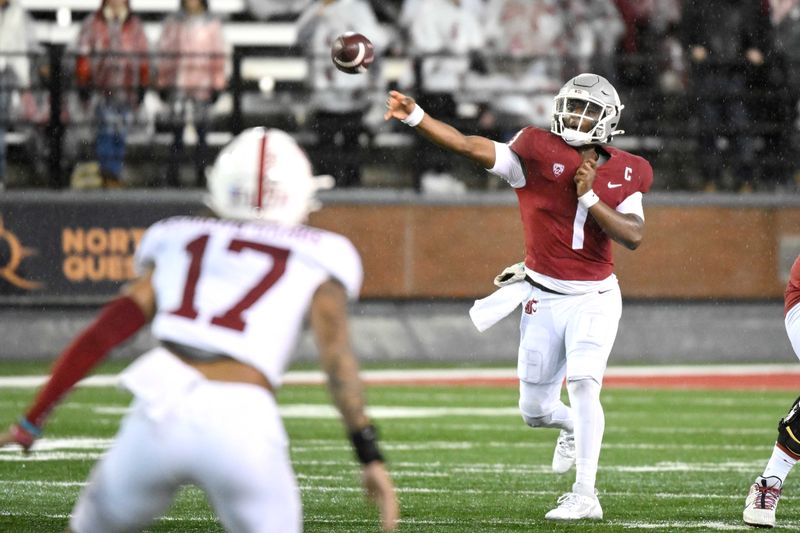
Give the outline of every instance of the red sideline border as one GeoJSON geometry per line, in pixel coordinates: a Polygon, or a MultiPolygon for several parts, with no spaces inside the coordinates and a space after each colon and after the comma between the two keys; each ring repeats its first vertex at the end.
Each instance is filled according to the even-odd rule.
{"type": "MultiPolygon", "coordinates": [[[[608,368],[604,377],[604,387],[609,388],[650,389],[783,390],[800,392],[800,365],[794,364],[748,365],[698,365],[633,367],[613,366],[608,368]]],[[[364,381],[370,385],[399,386],[480,386],[518,387],[516,370],[513,366],[504,368],[401,369],[363,370],[361,374],[364,381]]],[[[285,375],[284,384],[316,385],[325,383],[326,379],[321,371],[290,371],[285,375]]],[[[0,389],[8,387],[40,387],[45,381],[47,376],[0,376],[0,389]]],[[[81,381],[81,386],[115,386],[118,382],[118,375],[95,375],[81,381]]]]}
{"type": "MultiPolygon", "coordinates": [[[[605,377],[603,384],[603,388],[638,389],[646,388],[659,389],[702,389],[725,390],[791,390],[800,391],[800,375],[766,374],[762,375],[740,375],[736,376],[722,375],[665,376],[605,377]]],[[[368,384],[382,386],[480,386],[517,387],[519,382],[514,378],[440,378],[438,379],[394,379],[390,380],[372,379],[367,380],[368,384]]]]}
{"type": "Polygon", "coordinates": [[[800,391],[800,374],[774,374],[736,375],[703,375],[681,376],[651,376],[629,377],[611,377],[604,380],[604,387],[611,388],[647,388],[670,389],[705,389],[728,390],[732,389],[743,390],[789,390],[800,391]]]}
{"type": "MultiPolygon", "coordinates": [[[[800,391],[800,365],[728,365],[721,366],[609,367],[604,378],[604,388],[702,389],[721,390],[783,390],[800,391]]],[[[444,370],[409,372],[365,372],[364,380],[373,385],[398,385],[421,386],[428,385],[451,386],[497,386],[518,387],[518,381],[513,368],[506,371],[494,369],[483,371],[477,369],[448,371],[444,370]]]]}

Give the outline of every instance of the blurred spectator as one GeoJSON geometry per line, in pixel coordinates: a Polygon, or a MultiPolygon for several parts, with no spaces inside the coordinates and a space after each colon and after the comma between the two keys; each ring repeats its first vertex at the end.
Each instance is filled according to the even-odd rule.
{"type": "MultiPolygon", "coordinates": [[[[396,25],[400,15],[400,11],[402,7],[402,0],[370,0],[370,3],[379,21],[385,23],[396,25]]],[[[474,2],[476,1],[481,2],[484,0],[465,0],[468,1],[474,2]]]]}
{"type": "Polygon", "coordinates": [[[417,100],[434,114],[445,120],[452,119],[456,114],[456,107],[454,95],[462,91],[464,81],[470,66],[470,53],[477,51],[484,45],[485,41],[480,15],[467,4],[462,5],[459,0],[405,0],[399,21],[407,33],[409,49],[418,65],[416,70],[420,74],[417,80],[418,90],[417,100]]]}
{"type": "Polygon", "coordinates": [[[568,15],[571,22],[568,26],[567,37],[570,43],[567,54],[571,70],[564,75],[568,78],[580,73],[592,71],[614,81],[615,75],[614,71],[615,55],[625,31],[625,25],[621,15],[613,0],[566,0],[568,15]]]}
{"type": "Polygon", "coordinates": [[[706,0],[685,3],[683,15],[683,35],[691,66],[691,93],[695,104],[697,142],[695,159],[707,190],[727,189],[746,190],[752,188],[756,162],[754,130],[748,110],[746,98],[758,107],[764,102],[754,100],[762,97],[763,89],[748,84],[757,82],[756,74],[764,62],[764,51],[767,37],[768,21],[760,3],[752,0],[706,0]]]}
{"type": "Polygon", "coordinates": [[[320,162],[317,170],[332,175],[339,187],[358,186],[361,182],[362,141],[365,136],[364,117],[371,100],[369,92],[382,95],[380,64],[374,64],[367,75],[349,75],[336,70],[330,58],[330,50],[333,42],[342,32],[353,31],[363,34],[374,44],[376,63],[388,41],[388,36],[379,24],[369,3],[364,0],[318,0],[308,7],[298,20],[298,33],[297,42],[305,47],[310,59],[310,84],[313,91],[310,98],[311,128],[318,135],[320,152],[314,159],[320,162]]]}
{"type": "Polygon", "coordinates": [[[19,91],[27,89],[31,86],[31,59],[30,54],[39,52],[39,48],[36,42],[32,22],[29,16],[16,0],[0,0],[0,190],[4,189],[6,181],[6,164],[7,150],[6,135],[12,116],[12,102],[15,96],[19,96],[19,91]]]}
{"type": "Polygon", "coordinates": [[[208,156],[206,141],[211,107],[225,88],[225,59],[226,45],[224,40],[221,21],[209,13],[207,0],[182,0],[180,11],[166,20],[158,44],[158,65],[157,86],[162,99],[168,104],[170,128],[173,138],[166,178],[167,185],[177,188],[180,184],[179,171],[184,149],[184,128],[193,128],[196,133],[196,145],[194,161],[195,171],[195,186],[205,187],[205,168],[208,156]]]}
{"type": "Polygon", "coordinates": [[[769,0],[770,16],[774,34],[773,45],[773,53],[766,58],[769,64],[771,91],[776,100],[774,106],[764,106],[773,111],[773,118],[776,134],[767,138],[766,146],[775,146],[779,149],[772,159],[774,169],[771,173],[778,177],[776,181],[782,185],[793,172],[795,181],[800,184],[800,165],[793,163],[794,159],[791,154],[797,153],[798,147],[798,107],[800,103],[800,0],[769,0]]]}
{"type": "Polygon", "coordinates": [[[505,141],[525,125],[532,124],[541,127],[549,126],[552,115],[552,96],[562,86],[564,59],[568,49],[566,36],[567,26],[567,13],[557,0],[489,0],[484,21],[487,43],[486,77],[487,87],[492,89],[487,98],[488,104],[486,111],[480,117],[481,128],[487,136],[505,141]]]}
{"type": "Polygon", "coordinates": [[[796,88],[800,87],[800,0],[769,0],[770,10],[770,17],[775,33],[775,50],[784,56],[787,62],[786,69],[788,76],[787,82],[791,86],[796,88]]]}
{"type": "Polygon", "coordinates": [[[681,0],[614,0],[623,22],[625,30],[622,36],[620,51],[621,64],[618,73],[620,80],[628,86],[637,87],[654,87],[656,82],[660,81],[654,70],[657,66],[670,67],[663,64],[653,64],[652,58],[665,57],[664,53],[669,53],[671,45],[675,43],[675,34],[681,19],[681,0]],[[668,38],[672,42],[665,43],[668,38]]]}
{"type": "MultiPolygon", "coordinates": [[[[416,84],[416,99],[432,114],[450,123],[457,117],[457,107],[456,100],[465,89],[464,85],[475,53],[481,50],[485,43],[484,32],[481,19],[483,6],[480,2],[461,2],[457,0],[406,0],[403,5],[399,22],[407,34],[409,51],[414,57],[414,77],[416,84]]],[[[424,180],[428,178],[436,182],[453,180],[447,173],[453,162],[448,158],[439,158],[436,162],[416,160],[417,167],[414,171],[415,188],[420,189],[424,180]]]]}
{"type": "Polygon", "coordinates": [[[312,0],[246,0],[250,13],[255,17],[262,20],[279,19],[286,17],[292,18],[302,12],[310,2],[312,0]]]}
{"type": "Polygon", "coordinates": [[[121,186],[127,132],[133,121],[133,111],[140,104],[149,81],[148,44],[140,19],[132,13],[127,0],[103,0],[100,8],[85,19],[78,37],[76,75],[81,98],[87,108],[92,101],[96,124],[95,151],[104,183],[108,187],[121,186]]]}

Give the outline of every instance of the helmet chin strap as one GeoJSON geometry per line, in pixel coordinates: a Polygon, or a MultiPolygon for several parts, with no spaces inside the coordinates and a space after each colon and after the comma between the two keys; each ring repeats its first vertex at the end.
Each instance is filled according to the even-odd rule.
{"type": "Polygon", "coordinates": [[[592,137],[590,133],[577,131],[572,129],[564,128],[561,134],[562,139],[569,145],[573,147],[578,147],[589,144],[592,144],[592,137]]]}

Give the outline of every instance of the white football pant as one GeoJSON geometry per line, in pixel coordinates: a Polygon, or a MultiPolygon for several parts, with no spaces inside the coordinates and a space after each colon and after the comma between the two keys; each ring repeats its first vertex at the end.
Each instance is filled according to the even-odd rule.
{"type": "Polygon", "coordinates": [[[167,510],[181,485],[194,484],[205,492],[212,507],[227,531],[240,533],[296,533],[302,530],[301,501],[288,453],[288,440],[273,397],[265,389],[252,385],[202,380],[169,405],[169,410],[153,418],[142,401],[135,400],[131,411],[125,418],[113,445],[95,467],[73,511],[70,527],[74,533],[110,533],[139,531],[167,510]]]}
{"type": "Polygon", "coordinates": [[[565,296],[547,293],[536,288],[532,294],[534,304],[528,305],[524,301],[520,329],[521,337],[518,358],[518,376],[520,380],[520,408],[523,414],[529,417],[541,417],[552,413],[560,402],[561,385],[565,377],[570,381],[585,378],[591,378],[601,385],[609,356],[615,340],[622,308],[621,295],[618,288],[604,292],[565,296]]]}
{"type": "Polygon", "coordinates": [[[796,356],[800,359],[800,304],[796,304],[790,309],[785,318],[785,325],[786,331],[796,356]]]}
{"type": "Polygon", "coordinates": [[[620,289],[576,295],[556,295],[536,289],[532,292],[533,303],[524,301],[520,328],[521,338],[518,359],[518,376],[520,380],[520,411],[526,422],[533,427],[555,427],[575,432],[576,456],[576,481],[593,490],[604,429],[604,415],[599,397],[606,365],[616,337],[622,308],[620,289]],[[566,407],[561,401],[561,385],[566,376],[571,408],[566,407]]]}

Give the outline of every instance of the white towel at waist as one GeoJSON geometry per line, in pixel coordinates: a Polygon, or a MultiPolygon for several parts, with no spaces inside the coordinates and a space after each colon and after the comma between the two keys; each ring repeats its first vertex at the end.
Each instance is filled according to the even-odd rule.
{"type": "Polygon", "coordinates": [[[475,326],[479,332],[483,332],[508,315],[513,311],[524,301],[528,299],[533,289],[532,285],[524,281],[520,281],[502,287],[483,299],[476,300],[469,312],[471,318],[475,326]]]}

